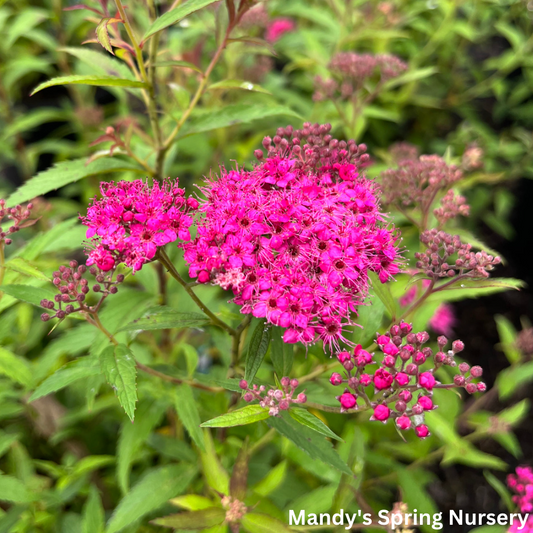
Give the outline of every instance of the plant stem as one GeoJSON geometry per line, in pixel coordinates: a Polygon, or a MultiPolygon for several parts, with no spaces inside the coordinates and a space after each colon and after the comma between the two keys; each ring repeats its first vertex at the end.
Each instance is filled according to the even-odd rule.
{"type": "MultiPolygon", "coordinates": [[[[3,283],[4,278],[5,274],[5,253],[4,248],[5,244],[3,240],[0,240],[0,285],[4,284],[3,283]]],[[[2,298],[4,293],[0,291],[0,301],[2,298]]]]}
{"type": "Polygon", "coordinates": [[[191,298],[196,304],[206,315],[210,317],[214,324],[218,325],[222,329],[226,331],[233,336],[237,336],[237,331],[221,320],[203,303],[180,275],[163,248],[159,248],[156,257],[168,271],[174,279],[175,279],[180,283],[191,298]]]}

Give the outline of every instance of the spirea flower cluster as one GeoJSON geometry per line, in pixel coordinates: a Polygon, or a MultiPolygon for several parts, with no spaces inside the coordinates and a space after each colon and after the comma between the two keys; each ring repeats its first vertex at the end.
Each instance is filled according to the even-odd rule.
{"type": "Polygon", "coordinates": [[[27,204],[25,207],[18,205],[12,208],[5,208],[6,203],[4,199],[0,199],[0,224],[2,223],[4,218],[7,217],[9,226],[4,230],[2,226],[0,226],[0,244],[4,242],[6,246],[12,243],[10,236],[20,230],[20,229],[35,224],[34,220],[29,221],[33,207],[32,203],[27,204]]]}
{"type": "Polygon", "coordinates": [[[102,198],[94,199],[88,208],[87,216],[80,217],[84,225],[88,227],[87,238],[92,240],[92,246],[88,251],[88,266],[95,265],[104,272],[111,270],[120,263],[124,263],[135,272],[141,269],[143,265],[153,259],[158,248],[176,240],[189,241],[191,238],[189,229],[193,221],[190,213],[198,208],[198,202],[193,198],[186,199],[184,189],[178,188],[178,179],[150,184],[141,180],[102,183],[100,187],[102,198]]]}
{"type": "Polygon", "coordinates": [[[190,275],[202,283],[211,282],[233,292],[242,313],[266,318],[269,323],[286,328],[283,339],[287,343],[313,343],[319,338],[331,347],[343,339],[343,328],[352,322],[350,316],[367,294],[369,281],[368,272],[376,272],[383,283],[399,271],[397,241],[379,209],[379,196],[375,184],[358,171],[368,158],[363,145],[357,146],[354,141],[340,142],[332,138],[329,125],[313,125],[306,123],[303,130],[293,131],[292,127],[281,128],[273,139],[265,138],[263,144],[268,153],[265,159],[261,150],[255,153],[261,162],[251,171],[222,169],[218,179],[209,179],[201,189],[206,198],[200,207],[205,216],[198,224],[197,239],[183,245],[190,275]]]}
{"type": "Polygon", "coordinates": [[[307,402],[307,397],[303,392],[296,395],[295,392],[299,384],[298,380],[287,377],[283,377],[280,381],[281,389],[270,388],[267,392],[265,386],[254,385],[250,387],[247,381],[243,379],[239,382],[239,386],[244,393],[243,398],[246,402],[251,402],[255,400],[259,400],[259,405],[264,408],[269,410],[270,416],[279,416],[280,411],[288,410],[291,404],[301,404],[307,402]]]}
{"type": "Polygon", "coordinates": [[[508,487],[514,492],[513,501],[517,506],[520,513],[526,514],[530,514],[529,518],[524,528],[519,529],[519,523],[513,524],[508,533],[515,533],[520,530],[523,533],[529,533],[533,532],[533,515],[531,515],[533,511],[533,470],[531,467],[523,466],[517,468],[515,474],[510,474],[507,479],[508,487]]]}
{"type": "Polygon", "coordinates": [[[378,335],[376,342],[382,354],[380,363],[374,359],[375,355],[365,350],[358,344],[352,352],[342,351],[337,354],[337,358],[344,368],[344,375],[333,372],[329,382],[335,386],[345,386],[344,392],[337,397],[341,405],[341,412],[356,409],[363,405],[373,410],[371,420],[385,422],[389,419],[394,419],[398,428],[402,430],[414,429],[416,435],[421,438],[429,437],[429,429],[424,422],[424,412],[437,408],[432,399],[434,388],[464,388],[469,394],[486,391],[485,383],[474,383],[472,379],[481,377],[482,371],[480,366],[471,367],[465,363],[458,364],[460,373],[455,376],[452,384],[440,384],[433,374],[441,365],[457,366],[454,356],[465,348],[460,340],[453,341],[451,350],[443,351],[449,340],[442,336],[438,338],[439,351],[434,353],[430,347],[424,345],[429,341],[429,334],[425,331],[413,333],[411,324],[402,322],[398,325],[394,325],[386,335],[378,335]],[[425,370],[421,367],[427,362],[432,362],[432,368],[425,370]],[[367,370],[372,365],[379,366],[373,371],[367,370]]]}

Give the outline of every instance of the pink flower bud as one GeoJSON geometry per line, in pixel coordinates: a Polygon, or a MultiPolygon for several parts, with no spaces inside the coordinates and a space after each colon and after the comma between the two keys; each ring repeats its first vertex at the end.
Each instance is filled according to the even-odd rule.
{"type": "Polygon", "coordinates": [[[411,355],[412,355],[410,351],[403,349],[402,348],[399,355],[401,360],[405,362],[406,361],[410,359],[411,355]]]}
{"type": "Polygon", "coordinates": [[[437,342],[440,349],[442,349],[448,342],[448,338],[443,335],[442,335],[438,337],[437,342]]]}
{"type": "Polygon", "coordinates": [[[412,325],[402,321],[400,324],[400,327],[401,335],[404,336],[408,335],[412,330],[412,325]]]}
{"type": "Polygon", "coordinates": [[[248,383],[247,381],[243,379],[244,380],[240,380],[239,385],[240,388],[244,390],[248,388],[248,383]]]}
{"type": "Polygon", "coordinates": [[[290,378],[288,377],[282,377],[280,381],[281,385],[286,388],[287,387],[290,385],[290,378]]]}
{"type": "Polygon", "coordinates": [[[343,363],[350,360],[351,358],[351,357],[350,353],[346,351],[342,351],[337,354],[337,359],[338,357],[339,362],[343,363]]]}
{"type": "Polygon", "coordinates": [[[343,366],[349,373],[355,367],[354,362],[353,362],[350,360],[343,362],[343,366]]]}
{"type": "Polygon", "coordinates": [[[418,351],[414,357],[413,360],[416,365],[421,365],[425,362],[426,358],[423,352],[419,351],[418,351]]]}
{"type": "Polygon", "coordinates": [[[43,313],[40,318],[41,318],[42,321],[45,322],[49,321],[51,317],[50,316],[48,313],[43,313]]]}
{"type": "Polygon", "coordinates": [[[395,356],[399,351],[398,347],[394,344],[390,342],[383,346],[382,350],[386,355],[395,356]]]}
{"type": "Polygon", "coordinates": [[[381,405],[378,405],[374,408],[373,417],[374,420],[385,422],[390,416],[391,412],[389,407],[385,405],[379,404],[381,405]]]}
{"type": "Polygon", "coordinates": [[[464,362],[459,365],[459,369],[462,374],[466,374],[470,369],[470,365],[468,363],[464,362]]]}
{"type": "Polygon", "coordinates": [[[408,390],[402,390],[399,394],[399,398],[403,401],[407,403],[411,401],[412,397],[412,393],[408,390]]]}
{"type": "Polygon", "coordinates": [[[406,410],[407,406],[405,402],[401,400],[398,400],[395,404],[395,408],[399,413],[403,413],[406,410]]]}
{"type": "Polygon", "coordinates": [[[353,409],[357,402],[356,400],[356,396],[347,390],[337,399],[340,401],[342,409],[344,410],[353,409]]]}
{"type": "Polygon", "coordinates": [[[429,340],[429,334],[425,331],[423,331],[416,334],[417,342],[420,342],[418,343],[423,344],[429,340]]]}
{"type": "Polygon", "coordinates": [[[299,383],[300,382],[296,379],[292,379],[290,382],[290,386],[294,389],[296,389],[298,387],[299,383]]]}
{"type": "Polygon", "coordinates": [[[419,375],[419,383],[420,385],[428,390],[432,390],[436,383],[436,381],[432,373],[430,372],[425,372],[419,375]]]}
{"type": "Polygon", "coordinates": [[[379,346],[383,346],[389,343],[390,339],[387,335],[380,335],[379,337],[378,335],[376,342],[379,346]]]}
{"type": "Polygon", "coordinates": [[[454,353],[458,353],[464,350],[464,344],[462,341],[458,340],[457,340],[452,343],[452,349],[454,353]]]}
{"type": "Polygon", "coordinates": [[[453,379],[456,386],[460,387],[464,386],[465,382],[465,377],[461,375],[455,375],[453,379]]]}
{"type": "Polygon", "coordinates": [[[481,377],[483,373],[483,369],[479,366],[475,366],[470,369],[470,371],[471,375],[476,378],[481,377]]]}
{"type": "Polygon", "coordinates": [[[400,327],[399,325],[393,325],[390,330],[390,333],[392,337],[394,337],[399,336],[401,332],[400,327]]]}
{"type": "Polygon", "coordinates": [[[348,380],[348,387],[354,390],[356,390],[356,389],[359,384],[359,379],[355,377],[350,377],[348,380]]]}
{"type": "Polygon", "coordinates": [[[299,393],[297,397],[297,403],[306,403],[307,399],[307,396],[303,393],[299,393]]]}
{"type": "Polygon", "coordinates": [[[412,411],[414,415],[420,415],[424,412],[424,408],[418,403],[417,403],[412,407],[412,411]]]}
{"type": "Polygon", "coordinates": [[[468,383],[465,388],[465,390],[470,394],[474,394],[476,391],[477,393],[477,385],[473,383],[468,383]]]}
{"type": "Polygon", "coordinates": [[[415,428],[415,432],[418,437],[422,439],[424,439],[430,436],[429,428],[425,424],[421,424],[415,428]]]}
{"type": "Polygon", "coordinates": [[[401,387],[405,386],[409,383],[410,379],[409,375],[405,373],[401,372],[395,375],[395,380],[401,387]]]}
{"type": "Polygon", "coordinates": [[[248,392],[244,395],[243,399],[247,402],[251,402],[254,398],[254,395],[250,392],[248,392]]]}
{"type": "Polygon", "coordinates": [[[192,209],[194,210],[198,209],[199,205],[199,201],[194,198],[188,198],[186,202],[187,206],[192,209]]]}
{"type": "Polygon", "coordinates": [[[477,384],[477,391],[480,392],[485,392],[487,389],[487,387],[485,383],[483,382],[481,382],[477,384]]]}
{"type": "Polygon", "coordinates": [[[412,333],[409,333],[406,337],[406,339],[409,344],[413,344],[417,342],[417,339],[416,334],[412,333]]]}
{"type": "Polygon", "coordinates": [[[286,400],[281,400],[279,404],[279,409],[282,410],[288,410],[290,405],[288,401],[286,400]]]}
{"type": "Polygon", "coordinates": [[[330,378],[330,383],[335,386],[342,384],[343,380],[343,379],[340,373],[333,373],[330,378]]]}
{"type": "Polygon", "coordinates": [[[208,283],[210,280],[210,273],[204,270],[202,271],[200,271],[198,275],[198,281],[203,284],[208,283]]]}
{"type": "Polygon", "coordinates": [[[404,430],[408,430],[411,426],[411,419],[404,415],[397,418],[396,423],[399,429],[404,430]]]}
{"type": "Polygon", "coordinates": [[[374,385],[377,390],[381,390],[389,388],[393,382],[393,378],[392,374],[385,370],[381,368],[375,372],[374,379],[374,385]]]}
{"type": "Polygon", "coordinates": [[[416,364],[412,363],[406,366],[408,367],[405,368],[405,372],[410,375],[416,375],[418,372],[418,368],[416,364]]]}
{"type": "Polygon", "coordinates": [[[368,374],[362,374],[360,377],[360,382],[363,387],[365,387],[369,385],[372,381],[372,376],[368,374]]]}
{"type": "Polygon", "coordinates": [[[427,410],[432,410],[434,406],[431,398],[427,396],[422,396],[418,399],[418,403],[422,406],[424,410],[429,411],[427,410]]]}
{"type": "Polygon", "coordinates": [[[383,361],[383,365],[387,367],[394,367],[395,363],[395,359],[393,356],[389,355],[388,355],[384,357],[383,361]]]}

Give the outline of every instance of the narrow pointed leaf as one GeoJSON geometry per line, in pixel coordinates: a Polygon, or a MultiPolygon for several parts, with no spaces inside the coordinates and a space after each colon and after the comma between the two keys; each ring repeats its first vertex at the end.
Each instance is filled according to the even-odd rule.
{"type": "Polygon", "coordinates": [[[270,417],[268,410],[256,404],[254,405],[249,405],[237,410],[215,418],[201,424],[201,427],[231,427],[245,425],[266,419],[270,417]]]}
{"type": "Polygon", "coordinates": [[[14,284],[0,285],[0,291],[21,301],[40,307],[40,301],[44,299],[53,300],[56,293],[50,290],[39,287],[29,286],[31,285],[14,284]]]}
{"type": "Polygon", "coordinates": [[[275,518],[265,514],[255,513],[248,513],[243,517],[242,524],[243,528],[249,533],[290,533],[291,530],[284,524],[275,518]]]}
{"type": "Polygon", "coordinates": [[[248,470],[248,463],[249,459],[248,450],[248,442],[246,439],[240,450],[234,465],[231,478],[230,479],[230,495],[231,497],[240,501],[244,501],[247,492],[248,470]]]}
{"type": "Polygon", "coordinates": [[[280,379],[281,378],[290,375],[293,363],[294,345],[285,343],[283,341],[283,329],[278,326],[272,327],[271,351],[270,355],[274,369],[280,379]]]}
{"type": "Polygon", "coordinates": [[[196,530],[209,528],[222,523],[225,519],[226,511],[220,508],[212,507],[203,510],[186,512],[173,515],[153,520],[152,523],[156,525],[175,529],[196,530]]]}
{"type": "Polygon", "coordinates": [[[107,87],[140,88],[147,88],[146,83],[137,80],[125,79],[108,76],[96,76],[74,75],[53,78],[40,84],[32,91],[31,96],[44,89],[49,87],[61,85],[85,85],[107,87]]]}
{"type": "Polygon", "coordinates": [[[164,61],[159,61],[153,64],[154,67],[167,67],[188,68],[198,72],[202,73],[201,69],[192,63],[186,61],[176,60],[168,60],[164,61]]]}
{"type": "Polygon", "coordinates": [[[207,316],[201,313],[191,312],[180,312],[165,306],[161,306],[148,310],[144,316],[122,327],[119,331],[154,330],[161,329],[182,328],[203,327],[209,325],[211,322],[207,316]]]}
{"type": "Polygon", "coordinates": [[[175,404],[178,415],[192,439],[201,450],[205,451],[205,445],[203,433],[200,427],[201,419],[198,411],[198,407],[191,388],[188,384],[184,383],[176,388],[175,404]]]}
{"type": "Polygon", "coordinates": [[[289,411],[290,416],[297,422],[327,437],[342,441],[342,439],[332,431],[317,417],[305,409],[293,407],[289,411]]]}
{"type": "Polygon", "coordinates": [[[6,349],[0,346],[0,374],[7,376],[12,380],[26,386],[30,386],[33,381],[32,373],[27,360],[14,354],[6,349]]]}
{"type": "Polygon", "coordinates": [[[227,80],[223,80],[210,85],[206,90],[222,90],[237,89],[255,92],[259,92],[268,94],[272,94],[270,92],[259,85],[251,82],[242,80],[229,79],[227,80]]]}
{"type": "Polygon", "coordinates": [[[245,377],[244,379],[250,384],[252,384],[256,374],[263,361],[269,346],[272,333],[270,326],[267,326],[265,321],[261,321],[256,327],[252,335],[250,342],[246,359],[245,377]]]}

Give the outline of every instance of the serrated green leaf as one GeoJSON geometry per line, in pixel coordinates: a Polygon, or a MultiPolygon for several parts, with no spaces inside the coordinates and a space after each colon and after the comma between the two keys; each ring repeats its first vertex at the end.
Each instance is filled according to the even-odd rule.
{"type": "Polygon", "coordinates": [[[53,78],[40,84],[32,91],[31,96],[44,89],[49,87],[61,85],[85,85],[105,87],[139,88],[147,88],[146,83],[137,80],[118,78],[110,76],[97,76],[93,75],[89,76],[83,75],[71,75],[53,78]]]}
{"type": "Polygon", "coordinates": [[[184,492],[196,475],[196,469],[188,465],[169,465],[153,469],[143,476],[140,480],[120,502],[108,523],[106,533],[116,533],[128,526],[152,511],[160,507],[170,499],[175,497],[184,492]]]}
{"type": "Polygon", "coordinates": [[[242,527],[249,533],[291,533],[288,527],[277,519],[267,515],[253,512],[245,514],[242,520],[242,527]]]}
{"type": "Polygon", "coordinates": [[[489,279],[467,280],[461,280],[447,288],[432,294],[428,299],[429,302],[448,302],[461,300],[469,298],[476,298],[512,289],[519,290],[526,285],[523,281],[511,278],[487,278],[489,279]]]}
{"type": "Polygon", "coordinates": [[[83,509],[82,518],[82,533],[103,533],[105,526],[104,509],[103,509],[98,489],[92,484],[89,491],[89,495],[83,509]]]}
{"type": "Polygon", "coordinates": [[[39,385],[32,395],[29,400],[31,402],[41,397],[61,389],[79,380],[84,378],[101,374],[101,369],[100,364],[97,358],[84,356],[68,363],[62,367],[50,376],[39,385]]]}
{"type": "Polygon", "coordinates": [[[101,20],[97,26],[95,31],[97,40],[102,46],[104,49],[113,55],[115,55],[111,44],[107,27],[108,23],[119,22],[122,20],[106,17],[101,20]]]}
{"type": "Polygon", "coordinates": [[[229,79],[223,80],[210,85],[206,90],[225,90],[236,89],[262,93],[271,94],[270,92],[259,85],[248,81],[242,80],[229,79]]]}
{"type": "Polygon", "coordinates": [[[20,257],[15,257],[6,263],[5,268],[31,277],[45,281],[51,281],[46,275],[39,270],[24,259],[20,257]]]}
{"type": "Polygon", "coordinates": [[[352,477],[353,473],[327,440],[316,432],[305,427],[293,420],[284,411],[281,417],[270,417],[267,423],[295,444],[302,450],[306,452],[311,458],[318,459],[340,471],[352,477]]]}
{"type": "Polygon", "coordinates": [[[393,319],[396,317],[397,312],[397,308],[396,303],[393,297],[391,292],[390,287],[387,283],[381,283],[378,276],[374,272],[369,272],[368,274],[372,284],[373,291],[376,295],[381,301],[393,319]]]}
{"type": "Polygon", "coordinates": [[[136,375],[136,365],[134,357],[127,345],[120,344],[116,346],[111,345],[101,352],[99,356],[102,369],[107,381],[115,391],[121,405],[129,418],[133,421],[137,398],[136,375]]]}
{"type": "Polygon", "coordinates": [[[0,286],[0,291],[21,301],[40,307],[40,302],[44,299],[53,300],[56,293],[50,290],[34,286],[17,284],[11,284],[9,285],[4,285],[0,286]]]}
{"type": "Polygon", "coordinates": [[[290,416],[297,422],[327,437],[342,441],[342,439],[332,431],[317,417],[305,409],[294,407],[292,407],[289,411],[290,416]]]}
{"type": "Polygon", "coordinates": [[[260,368],[269,346],[272,333],[271,327],[266,325],[266,323],[263,319],[256,327],[253,332],[250,342],[246,359],[245,375],[244,379],[251,385],[259,368],[260,368]]]}
{"type": "Polygon", "coordinates": [[[205,315],[201,313],[189,312],[180,312],[165,306],[160,306],[151,309],[142,317],[122,327],[119,331],[152,330],[162,329],[181,328],[204,327],[211,323],[210,319],[205,315]]]}
{"type": "Polygon", "coordinates": [[[270,355],[274,369],[279,378],[289,376],[292,368],[293,363],[294,345],[283,342],[283,329],[277,326],[272,327],[271,348],[270,355]]]}
{"type": "Polygon", "coordinates": [[[12,207],[18,204],[31,200],[36,197],[42,195],[89,176],[114,172],[132,171],[145,174],[145,171],[130,163],[116,158],[104,158],[98,159],[87,164],[87,158],[76,159],[76,160],[60,162],[45,171],[41,172],[18,188],[6,201],[7,206],[12,207]]]}
{"type": "Polygon", "coordinates": [[[198,411],[198,407],[191,388],[188,384],[184,383],[176,387],[175,396],[175,404],[176,410],[180,419],[184,425],[192,439],[201,450],[205,451],[205,444],[203,434],[200,428],[201,419],[198,411]]]}
{"type": "Polygon", "coordinates": [[[156,525],[177,529],[196,530],[209,528],[222,523],[225,519],[226,511],[220,508],[214,507],[196,511],[185,512],[153,520],[152,523],[156,525]]]}
{"type": "Polygon", "coordinates": [[[25,386],[29,387],[33,382],[32,372],[28,363],[25,359],[17,356],[4,348],[0,346],[0,374],[7,376],[12,380],[25,386]]]}
{"type": "Polygon", "coordinates": [[[142,40],[145,41],[158,32],[177,23],[189,15],[209,5],[214,3],[219,0],[189,0],[189,1],[169,11],[154,21],[145,33],[142,40]]]}
{"type": "Polygon", "coordinates": [[[275,105],[271,106],[263,105],[238,104],[236,105],[230,105],[220,109],[210,109],[202,112],[191,117],[186,126],[181,137],[185,137],[194,134],[243,123],[249,123],[256,120],[279,115],[289,116],[301,119],[301,117],[289,108],[284,106],[275,105]]]}
{"type": "Polygon", "coordinates": [[[0,475],[0,501],[6,501],[18,503],[28,503],[34,500],[35,498],[22,481],[14,477],[7,475],[0,475]]]}
{"type": "Polygon", "coordinates": [[[255,404],[253,405],[248,405],[242,408],[220,416],[212,419],[201,424],[201,427],[231,427],[245,425],[249,424],[269,418],[269,410],[260,406],[260,405],[255,404]]]}

